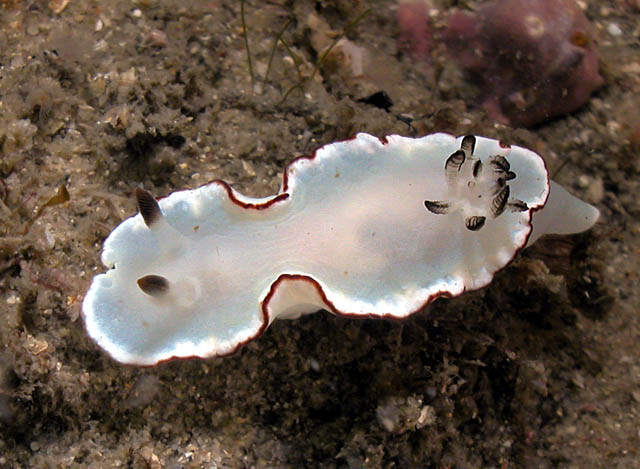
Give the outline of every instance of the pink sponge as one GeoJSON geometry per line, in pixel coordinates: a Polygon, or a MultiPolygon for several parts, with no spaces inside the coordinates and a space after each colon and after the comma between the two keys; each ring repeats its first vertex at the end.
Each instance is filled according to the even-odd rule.
{"type": "Polygon", "coordinates": [[[429,60],[431,51],[434,46],[433,29],[429,20],[428,13],[428,9],[426,3],[399,3],[396,13],[396,19],[399,27],[398,44],[399,49],[410,52],[416,59],[423,60],[429,60]]]}
{"type": "MultiPolygon", "coordinates": [[[[485,4],[474,13],[455,12],[450,15],[441,37],[452,56],[480,88],[482,104],[492,119],[516,126],[530,126],[573,111],[585,104],[593,91],[603,85],[603,79],[599,73],[598,58],[593,42],[591,24],[573,0],[497,0],[485,4]]],[[[403,34],[412,34],[403,27],[407,22],[398,22],[403,34]]],[[[422,53],[414,56],[421,58],[422,53]]]]}

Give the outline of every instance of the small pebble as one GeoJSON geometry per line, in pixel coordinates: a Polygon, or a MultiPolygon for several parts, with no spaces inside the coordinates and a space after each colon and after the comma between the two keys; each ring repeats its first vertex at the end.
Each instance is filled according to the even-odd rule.
{"type": "Polygon", "coordinates": [[[310,367],[313,371],[318,372],[320,369],[320,365],[317,359],[311,358],[310,360],[309,358],[309,363],[310,367]]]}
{"type": "Polygon", "coordinates": [[[605,192],[604,183],[600,177],[595,177],[591,185],[587,189],[586,194],[586,198],[589,202],[593,203],[597,203],[601,202],[604,197],[605,192]]]}
{"type": "Polygon", "coordinates": [[[157,47],[166,47],[168,43],[168,38],[166,34],[162,30],[154,29],[149,32],[148,38],[151,45],[157,47]]]}
{"type": "Polygon", "coordinates": [[[621,35],[624,33],[616,23],[610,23],[607,27],[607,32],[611,35],[616,37],[621,35]]]}
{"type": "Polygon", "coordinates": [[[578,179],[578,186],[583,189],[589,187],[589,186],[591,183],[591,178],[587,175],[581,175],[578,179]]]}

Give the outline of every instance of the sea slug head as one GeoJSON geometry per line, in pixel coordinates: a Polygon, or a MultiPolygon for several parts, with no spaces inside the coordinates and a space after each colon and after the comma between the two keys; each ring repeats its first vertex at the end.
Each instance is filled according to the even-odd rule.
{"type": "Polygon", "coordinates": [[[265,327],[265,321],[261,316],[252,314],[231,316],[216,321],[216,326],[226,332],[213,337],[204,331],[209,326],[206,314],[211,298],[223,295],[226,281],[219,277],[220,270],[230,259],[220,259],[218,268],[211,266],[212,253],[195,248],[196,243],[205,236],[208,228],[216,223],[203,208],[210,200],[225,200],[229,189],[225,183],[213,182],[198,191],[182,191],[175,196],[158,201],[148,192],[139,188],[135,192],[139,213],[121,223],[105,241],[101,260],[110,269],[96,277],[85,297],[83,308],[87,332],[118,361],[140,365],[151,365],[174,358],[201,357],[231,353],[265,327]]]}

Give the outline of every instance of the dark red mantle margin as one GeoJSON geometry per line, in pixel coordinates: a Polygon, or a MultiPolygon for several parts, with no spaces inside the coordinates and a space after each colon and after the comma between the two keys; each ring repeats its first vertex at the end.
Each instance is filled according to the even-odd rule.
{"type": "MultiPolygon", "coordinates": [[[[204,359],[208,358],[229,356],[234,354],[245,345],[261,336],[270,324],[269,304],[280,284],[285,281],[307,281],[315,288],[330,312],[336,315],[351,318],[369,318],[399,320],[405,319],[421,311],[438,298],[453,298],[461,295],[467,291],[466,287],[458,295],[446,290],[439,291],[429,295],[419,307],[400,318],[389,313],[363,315],[341,311],[330,301],[318,281],[309,276],[300,274],[281,274],[271,285],[267,294],[261,304],[262,324],[255,334],[244,341],[238,343],[233,349],[226,353],[217,354],[205,357],[196,355],[184,357],[173,356],[159,361],[151,365],[130,365],[149,367],[175,360],[204,359]]],[[[222,180],[213,180],[203,186],[210,184],[218,184],[224,188],[230,200],[240,207],[251,210],[264,210],[278,202],[288,199],[290,195],[287,191],[289,187],[289,171],[299,160],[314,160],[318,151],[331,144],[355,140],[356,136],[352,138],[324,145],[315,149],[311,155],[305,155],[295,158],[285,166],[283,173],[283,182],[279,193],[263,203],[248,203],[238,200],[232,187],[226,182],[222,180]]],[[[547,196],[541,204],[529,208],[527,212],[529,216],[527,222],[529,229],[522,244],[515,249],[512,258],[502,267],[493,273],[493,277],[509,265],[521,250],[525,247],[532,232],[532,217],[534,213],[542,209],[548,200],[550,190],[549,175],[545,160],[540,155],[546,175],[545,185],[547,190],[547,196]]],[[[386,137],[378,137],[383,146],[389,143],[386,137]]],[[[499,146],[503,148],[511,148],[511,145],[499,141],[499,146]]],[[[485,288],[492,280],[475,289],[485,288]]]]}

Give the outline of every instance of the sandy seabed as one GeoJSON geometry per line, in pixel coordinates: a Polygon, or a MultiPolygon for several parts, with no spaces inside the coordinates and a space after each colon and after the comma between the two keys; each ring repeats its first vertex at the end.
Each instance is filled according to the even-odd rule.
{"type": "MultiPolygon", "coordinates": [[[[640,326],[639,308],[640,234],[640,126],[640,12],[633,2],[583,0],[582,4],[595,27],[606,85],[578,112],[528,130],[493,124],[473,102],[474,90],[440,50],[434,53],[433,64],[417,63],[398,51],[393,1],[247,2],[246,22],[252,57],[253,85],[247,61],[238,1],[6,1],[0,12],[0,467],[296,468],[301,467],[559,468],[640,467],[640,326]],[[418,136],[438,131],[479,134],[531,148],[542,155],[560,183],[601,210],[602,220],[592,232],[568,238],[542,240],[497,275],[491,286],[452,300],[439,300],[425,311],[401,322],[346,319],[323,313],[276,323],[260,338],[228,358],[171,362],[152,368],[125,367],[111,360],[84,333],[80,305],[93,275],[104,270],[98,258],[103,240],[120,221],[135,213],[134,189],[142,186],[157,196],[222,178],[247,195],[264,196],[277,192],[285,163],[326,143],[347,138],[360,131],[380,136],[391,134],[418,136]],[[347,28],[347,37],[370,54],[364,76],[353,78],[354,66],[335,53],[315,72],[323,46],[347,28]],[[394,102],[389,112],[358,100],[383,89],[394,102]],[[268,66],[275,40],[289,19],[285,33],[268,66]],[[69,202],[55,194],[68,188],[69,202]],[[369,14],[352,24],[369,7],[369,14]]],[[[440,14],[457,1],[433,1],[440,14]]]]}

